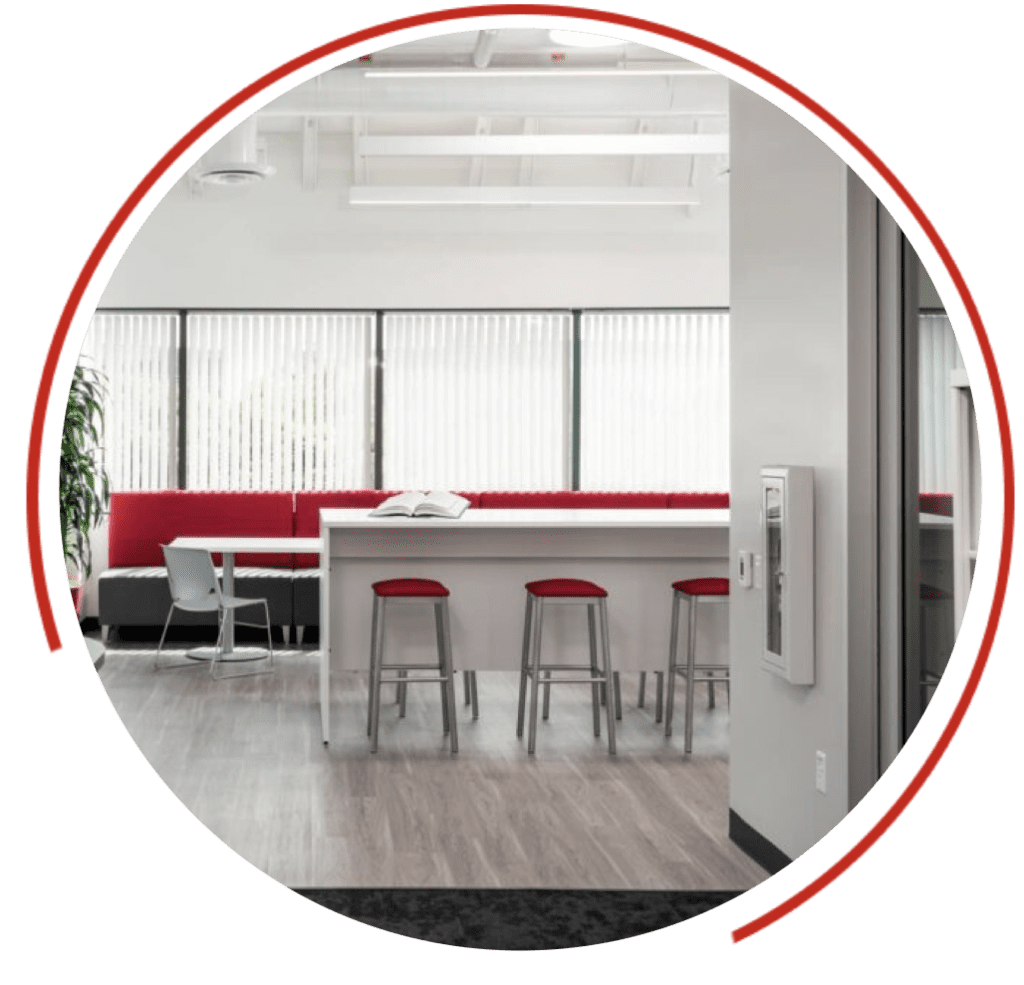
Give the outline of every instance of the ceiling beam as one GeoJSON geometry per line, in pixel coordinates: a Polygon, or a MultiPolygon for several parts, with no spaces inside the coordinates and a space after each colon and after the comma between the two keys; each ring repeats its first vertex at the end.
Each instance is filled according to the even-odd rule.
{"type": "Polygon", "coordinates": [[[728,134],[632,134],[576,135],[523,134],[519,135],[435,136],[364,136],[358,140],[358,153],[362,156],[549,156],[554,155],[567,156],[728,154],[729,141],[728,134]]]}
{"type": "Polygon", "coordinates": [[[358,72],[334,71],[296,87],[257,111],[261,121],[282,118],[295,120],[304,116],[330,117],[433,114],[498,117],[588,117],[635,119],[642,117],[690,117],[694,115],[728,116],[728,82],[721,75],[671,78],[635,77],[607,80],[588,78],[522,78],[511,84],[507,78],[480,78],[470,85],[461,80],[391,79],[367,80],[358,72]]]}
{"type": "Polygon", "coordinates": [[[385,205],[400,206],[423,205],[538,205],[561,206],[686,206],[699,204],[699,197],[695,189],[671,187],[616,188],[600,187],[474,186],[354,186],[349,189],[349,203],[353,205],[385,205]]]}

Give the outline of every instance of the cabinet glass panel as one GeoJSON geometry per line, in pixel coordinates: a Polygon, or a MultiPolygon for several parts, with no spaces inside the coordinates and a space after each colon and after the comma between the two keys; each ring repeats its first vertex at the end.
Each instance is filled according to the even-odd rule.
{"type": "Polygon", "coordinates": [[[782,580],[784,576],[782,566],[782,490],[780,486],[765,486],[766,558],[766,599],[767,609],[766,632],[766,647],[768,651],[781,657],[782,651],[782,580]]]}

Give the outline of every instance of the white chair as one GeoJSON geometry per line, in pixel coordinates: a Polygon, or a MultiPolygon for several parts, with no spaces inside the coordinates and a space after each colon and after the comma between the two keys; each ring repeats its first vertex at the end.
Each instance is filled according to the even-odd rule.
{"type": "Polygon", "coordinates": [[[156,671],[161,669],[159,659],[170,622],[175,609],[192,612],[218,612],[218,635],[210,665],[211,676],[216,680],[225,679],[216,675],[218,657],[223,664],[223,643],[225,618],[228,612],[255,605],[263,605],[266,618],[265,624],[244,623],[236,620],[235,624],[267,629],[268,646],[266,656],[252,659],[269,660],[267,669],[225,676],[238,677],[273,672],[273,657],[268,604],[266,598],[246,598],[227,596],[222,593],[210,553],[205,550],[161,545],[166,565],[172,602],[158,647],[154,664],[156,671]]]}

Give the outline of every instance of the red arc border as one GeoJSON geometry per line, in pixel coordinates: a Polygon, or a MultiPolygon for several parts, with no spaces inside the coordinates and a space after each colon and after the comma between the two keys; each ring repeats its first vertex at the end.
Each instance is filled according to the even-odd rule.
{"type": "Polygon", "coordinates": [[[527,15],[584,19],[640,30],[681,42],[732,64],[774,86],[825,122],[851,145],[883,177],[917,221],[938,254],[957,289],[975,331],[992,388],[998,424],[1003,468],[1004,519],[994,599],[978,654],[961,697],[939,739],[910,784],[872,829],[847,853],[811,883],[778,906],[731,932],[734,942],[741,941],[783,917],[831,883],[871,847],[913,799],[946,750],[963,719],[988,660],[1005,599],[1014,529],[1014,475],[1008,416],[1003,391],[991,347],[978,310],[957,265],[939,235],[910,193],[870,148],[834,116],[795,87],[750,60],[696,36],[645,20],[600,10],[543,4],[496,5],[456,8],[397,19],[332,41],[288,62],[250,84],[213,111],[172,146],[131,193],[102,234],[78,276],[62,312],[45,361],[32,419],[27,464],[27,520],[30,565],[40,616],[51,652],[62,647],[45,583],[41,546],[39,504],[39,467],[45,416],[59,355],[84,292],[105,253],[127,219],[156,182],[201,135],[256,94],[303,67],[357,43],[413,27],[462,19],[490,16],[527,15]]]}

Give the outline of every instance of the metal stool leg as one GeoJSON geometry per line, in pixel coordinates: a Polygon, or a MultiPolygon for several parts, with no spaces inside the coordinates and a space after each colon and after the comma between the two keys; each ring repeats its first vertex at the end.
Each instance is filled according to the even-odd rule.
{"type": "Polygon", "coordinates": [[[446,672],[445,667],[446,657],[443,618],[445,607],[444,602],[436,602],[434,606],[435,623],[437,639],[439,677],[441,678],[440,685],[443,733],[448,735],[452,726],[451,720],[453,716],[449,714],[448,683],[454,683],[445,679],[446,672]]]}
{"type": "Polygon", "coordinates": [[[615,705],[615,716],[618,721],[622,719],[620,676],[618,671],[614,671],[612,676],[615,705]]]}
{"type": "Polygon", "coordinates": [[[544,606],[543,599],[537,599],[532,636],[532,675],[530,704],[531,702],[528,748],[528,754],[535,754],[537,717],[537,707],[539,683],[539,675],[541,640],[541,630],[544,606]]]}
{"type": "MultiPolygon", "coordinates": [[[[595,611],[593,604],[587,604],[588,630],[590,652],[591,670],[592,677],[598,677],[600,673],[598,666],[595,611]]],[[[601,688],[600,683],[593,683],[592,688],[592,707],[595,738],[600,738],[601,730],[600,720],[601,688]]]]}
{"type": "MultiPolygon", "coordinates": [[[[709,680],[708,684],[709,700],[709,709],[715,709],[715,683],[713,680],[709,680]]],[[[709,672],[709,675],[713,675],[713,672],[709,672]]]]}
{"type": "Polygon", "coordinates": [[[694,675],[695,669],[696,629],[696,611],[698,596],[691,596],[689,602],[688,650],[687,657],[687,685],[685,723],[685,753],[690,754],[692,749],[694,692],[695,688],[694,675]]]}
{"type": "Polygon", "coordinates": [[[374,629],[372,635],[375,645],[371,663],[372,670],[370,703],[371,754],[377,752],[378,739],[381,680],[386,601],[375,597],[374,616],[374,629]]]}
{"type": "Polygon", "coordinates": [[[543,720],[546,721],[549,719],[550,698],[551,687],[550,689],[551,671],[545,671],[545,679],[542,716],[543,720]]]}
{"type": "Polygon", "coordinates": [[[663,719],[663,713],[664,705],[663,701],[664,695],[664,671],[656,671],[656,712],[655,723],[661,723],[663,719]]]}
{"type": "Polygon", "coordinates": [[[472,717],[474,721],[478,719],[478,702],[477,679],[476,670],[466,672],[470,675],[471,702],[472,710],[472,717]]]}
{"type": "MultiPolygon", "coordinates": [[[[611,664],[609,636],[606,600],[602,598],[598,602],[600,615],[603,659],[603,670],[606,681],[611,681],[613,673],[611,664]]],[[[615,715],[613,705],[613,700],[609,700],[606,707],[607,715],[609,754],[613,756],[616,752],[615,731],[615,715]]]]}
{"type": "Polygon", "coordinates": [[[673,716],[679,628],[679,613],[681,596],[679,592],[673,592],[673,600],[668,669],[667,676],[664,716],[665,724],[665,736],[669,738],[672,734],[672,722],[673,716]]]}
{"type": "Polygon", "coordinates": [[[531,620],[533,609],[533,603],[532,596],[527,593],[524,623],[524,630],[521,663],[520,684],[517,723],[517,738],[522,738],[524,729],[526,686],[528,667],[529,647],[531,631],[531,620]]]}
{"type": "Polygon", "coordinates": [[[444,684],[447,701],[447,715],[449,723],[449,737],[451,754],[456,754],[458,750],[456,704],[454,682],[454,674],[451,650],[450,628],[447,598],[438,605],[442,642],[442,673],[446,679],[444,684]]]}
{"type": "MultiPolygon", "coordinates": [[[[405,683],[399,683],[396,687],[399,705],[399,717],[402,718],[406,717],[406,708],[407,686],[405,683]]],[[[399,675],[404,678],[408,676],[408,672],[404,670],[400,670],[399,675]]]]}
{"type": "Polygon", "coordinates": [[[467,706],[471,704],[470,683],[469,671],[463,671],[463,680],[464,702],[467,706]]]}
{"type": "Polygon", "coordinates": [[[646,678],[646,671],[641,671],[639,681],[638,697],[637,708],[644,708],[646,678]]]}

